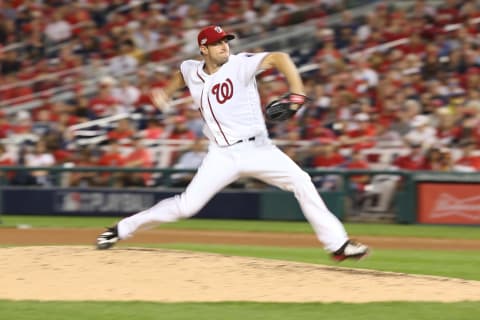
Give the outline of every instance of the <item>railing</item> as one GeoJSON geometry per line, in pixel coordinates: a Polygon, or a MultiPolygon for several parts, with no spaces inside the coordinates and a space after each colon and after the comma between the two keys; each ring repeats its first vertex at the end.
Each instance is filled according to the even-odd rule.
{"type": "MultiPolygon", "coordinates": [[[[63,173],[76,172],[81,172],[112,173],[116,172],[129,173],[159,173],[166,177],[163,187],[170,187],[170,176],[175,173],[189,173],[196,172],[196,169],[153,168],[132,168],[96,166],[88,167],[73,167],[67,166],[37,167],[15,166],[0,166],[0,186],[8,184],[6,173],[28,172],[39,171],[48,171],[52,179],[52,186],[61,186],[59,175],[63,173]]],[[[374,176],[375,175],[394,175],[408,179],[413,173],[409,171],[397,170],[379,170],[325,169],[319,169],[307,168],[306,170],[311,176],[332,175],[341,175],[343,180],[343,185],[348,185],[351,176],[362,175],[374,176]]],[[[464,175],[473,179],[476,177],[480,182],[480,172],[478,173],[455,173],[455,175],[464,175]]],[[[422,174],[434,174],[431,172],[425,172],[422,174]]],[[[439,173],[435,173],[437,176],[439,173]]]]}
{"type": "MultiPolygon", "coordinates": [[[[38,167],[12,166],[0,166],[0,186],[9,184],[7,177],[9,172],[10,173],[42,171],[49,171],[50,182],[51,186],[60,187],[67,187],[69,186],[62,182],[62,174],[75,172],[84,173],[92,172],[99,173],[115,173],[119,172],[126,173],[159,173],[164,175],[163,184],[166,188],[171,186],[171,175],[175,173],[194,172],[194,169],[184,169],[162,168],[130,168],[108,167],[72,167],[68,166],[38,167]]],[[[114,177],[112,176],[110,183],[112,187],[114,177]]]]}

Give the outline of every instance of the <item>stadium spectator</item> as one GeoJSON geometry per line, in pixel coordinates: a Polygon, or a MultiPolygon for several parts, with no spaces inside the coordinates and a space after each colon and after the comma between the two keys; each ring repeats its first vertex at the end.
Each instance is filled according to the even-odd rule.
{"type": "MultiPolygon", "coordinates": [[[[334,143],[324,142],[315,142],[309,149],[310,154],[304,161],[305,166],[317,169],[329,169],[327,168],[337,169],[341,168],[345,163],[347,159],[339,152],[339,145],[334,143]]],[[[342,184],[341,176],[332,174],[318,174],[312,173],[312,179],[317,188],[323,191],[334,191],[342,184]]]]}
{"type": "MultiPolygon", "coordinates": [[[[92,171],[93,172],[79,171],[73,171],[68,174],[68,186],[77,187],[89,187],[98,185],[98,172],[92,171]]],[[[92,149],[87,147],[84,147],[74,153],[73,159],[71,159],[74,166],[77,167],[93,167],[97,166],[97,160],[92,149]]]]}
{"type": "Polygon", "coordinates": [[[321,35],[322,37],[323,47],[318,50],[315,54],[313,61],[323,64],[335,66],[341,63],[343,59],[340,51],[336,49],[334,39],[334,34],[333,30],[329,29],[324,29],[321,35]]]}
{"type": "MultiPolygon", "coordinates": [[[[16,165],[16,162],[12,153],[7,151],[6,147],[2,144],[0,142],[0,166],[11,166],[16,165]]],[[[0,178],[1,184],[7,183],[8,184],[13,178],[15,174],[15,172],[11,171],[12,172],[6,171],[0,171],[0,178]],[[5,180],[7,181],[2,181],[5,180]]]]}
{"type": "Polygon", "coordinates": [[[338,147],[334,144],[327,144],[319,143],[314,147],[313,152],[314,156],[312,162],[312,166],[316,168],[326,168],[339,167],[343,165],[346,161],[343,155],[338,152],[338,147]]]}
{"type": "MultiPolygon", "coordinates": [[[[422,170],[426,169],[425,163],[431,160],[426,160],[424,152],[422,149],[422,143],[412,143],[409,147],[409,151],[407,154],[398,156],[393,160],[393,165],[400,169],[409,170],[422,170]]],[[[437,156],[435,155],[430,155],[429,158],[437,156]]],[[[430,153],[437,148],[432,148],[430,153]]],[[[437,160],[434,159],[433,162],[437,160]]]]}
{"type": "Polygon", "coordinates": [[[170,122],[167,129],[169,133],[167,137],[169,139],[181,139],[194,140],[196,137],[194,132],[190,130],[186,123],[187,119],[183,116],[175,116],[170,122]]]}
{"type": "Polygon", "coordinates": [[[64,19],[70,24],[72,31],[72,35],[78,36],[81,34],[84,27],[93,25],[94,23],[92,19],[91,14],[87,8],[85,7],[83,3],[79,2],[74,2],[69,5],[63,7],[64,12],[64,19]]]}
{"type": "Polygon", "coordinates": [[[15,9],[10,2],[11,1],[7,1],[3,2],[0,8],[0,17],[2,18],[1,20],[15,21],[17,14],[16,10],[15,9]]]}
{"type": "Polygon", "coordinates": [[[57,8],[59,9],[53,11],[51,18],[52,20],[47,23],[44,30],[47,40],[49,44],[54,46],[66,41],[72,37],[72,27],[69,22],[65,20],[64,13],[64,7],[57,8]]]}
{"type": "Polygon", "coordinates": [[[16,136],[20,138],[22,136],[27,136],[31,134],[31,130],[33,123],[32,119],[31,114],[29,111],[21,110],[23,111],[19,111],[13,119],[12,124],[10,128],[11,130],[11,134],[16,136]]]}
{"type": "Polygon", "coordinates": [[[432,168],[427,168],[430,170],[441,171],[450,172],[448,171],[453,171],[455,170],[453,157],[452,156],[451,150],[448,148],[440,148],[439,151],[439,156],[437,159],[437,163],[431,163],[432,168]]]}
{"type": "Polygon", "coordinates": [[[475,152],[477,146],[474,141],[467,141],[461,144],[462,150],[462,154],[459,159],[455,161],[455,165],[464,167],[464,170],[480,171],[480,154],[476,153],[475,152]]]}
{"type": "MultiPolygon", "coordinates": [[[[152,168],[154,163],[151,152],[143,144],[143,140],[136,136],[133,140],[133,144],[132,149],[123,159],[123,167],[128,168],[152,168]]],[[[123,186],[148,186],[153,183],[152,178],[152,173],[148,172],[127,172],[123,174],[123,186]]]]}
{"type": "Polygon", "coordinates": [[[134,31],[132,37],[133,42],[135,46],[141,50],[146,53],[150,52],[156,49],[158,45],[159,41],[161,37],[159,32],[151,29],[148,20],[145,20],[135,20],[139,22],[138,27],[134,31]]]}
{"type": "Polygon", "coordinates": [[[200,138],[204,136],[203,130],[204,126],[204,123],[200,113],[198,110],[190,108],[189,108],[185,110],[186,125],[189,131],[193,132],[196,138],[200,138]]]}
{"type": "Polygon", "coordinates": [[[111,77],[107,76],[100,79],[99,84],[99,91],[97,95],[90,99],[89,108],[92,113],[96,118],[103,117],[114,114],[120,109],[120,102],[113,97],[112,93],[112,89],[115,84],[116,86],[116,80],[111,77]]]}
{"type": "Polygon", "coordinates": [[[139,64],[142,59],[143,53],[135,48],[132,40],[128,39],[123,41],[120,45],[119,50],[119,54],[113,57],[110,61],[110,73],[115,76],[122,76],[132,74],[136,71],[139,64]]]}
{"type": "Polygon", "coordinates": [[[26,59],[35,62],[40,62],[44,59],[47,54],[46,36],[38,29],[34,29],[30,34],[26,36],[25,43],[24,51],[26,55],[26,59]]]}
{"type": "Polygon", "coordinates": [[[6,138],[10,135],[11,129],[11,124],[9,123],[7,115],[2,111],[0,109],[0,139],[2,139],[6,138]]]}
{"type": "Polygon", "coordinates": [[[1,60],[0,61],[0,70],[2,75],[6,75],[10,74],[17,73],[19,72],[22,66],[17,52],[13,50],[9,50],[5,52],[2,52],[0,55],[1,60]]]}
{"type": "Polygon", "coordinates": [[[431,125],[430,120],[428,116],[422,115],[416,115],[412,120],[412,129],[405,136],[404,134],[404,139],[410,144],[421,145],[425,148],[428,148],[436,144],[438,141],[436,128],[431,125]]]}
{"type": "Polygon", "coordinates": [[[136,112],[140,113],[145,117],[150,117],[161,116],[162,112],[157,108],[153,104],[151,96],[151,85],[148,83],[143,83],[138,86],[140,94],[138,99],[136,103],[136,112]]]}
{"type": "MultiPolygon", "coordinates": [[[[173,169],[197,169],[201,164],[206,154],[204,144],[202,139],[195,139],[189,149],[180,155],[173,165],[173,169]]],[[[175,173],[170,176],[172,186],[179,187],[183,187],[187,186],[194,175],[194,172],[182,172],[180,173],[175,173]]]]}
{"type": "MultiPolygon", "coordinates": [[[[102,151],[98,159],[97,165],[107,167],[122,167],[124,164],[124,159],[122,154],[120,148],[118,141],[113,139],[109,141],[107,146],[102,151]]],[[[115,172],[103,172],[98,175],[97,184],[101,186],[122,186],[123,173],[115,172]]]]}
{"type": "Polygon", "coordinates": [[[72,115],[77,118],[77,119],[79,123],[84,122],[91,120],[95,118],[95,116],[92,111],[89,107],[90,102],[88,98],[82,95],[77,92],[72,102],[72,115]]]}
{"type": "Polygon", "coordinates": [[[155,140],[157,139],[161,139],[163,138],[165,133],[165,129],[161,122],[158,119],[154,118],[149,118],[146,122],[146,128],[144,129],[140,132],[140,136],[145,139],[155,140]]]}
{"type": "Polygon", "coordinates": [[[115,128],[107,133],[107,137],[109,140],[113,140],[117,141],[122,144],[125,144],[131,142],[131,141],[134,137],[135,133],[135,129],[132,125],[129,119],[125,118],[118,120],[118,121],[115,128]]]}
{"type": "Polygon", "coordinates": [[[437,124],[436,127],[437,131],[436,135],[438,139],[439,145],[451,145],[459,141],[460,133],[461,133],[460,128],[456,125],[455,120],[455,115],[453,114],[451,109],[447,107],[437,109],[439,110],[436,113],[436,120],[437,124]]]}
{"type": "MultiPolygon", "coordinates": [[[[55,165],[55,158],[50,150],[47,149],[47,143],[43,140],[39,140],[34,146],[33,150],[29,151],[25,154],[25,167],[50,167],[55,165]]],[[[45,170],[36,170],[28,172],[33,178],[32,180],[35,184],[43,186],[49,186],[53,184],[52,177],[49,171],[45,170]]]]}
{"type": "Polygon", "coordinates": [[[353,120],[350,124],[346,129],[344,135],[340,136],[339,140],[344,146],[348,146],[354,149],[358,149],[370,148],[375,145],[375,138],[377,134],[377,128],[374,123],[371,122],[370,116],[366,113],[362,112],[357,114],[353,118],[353,120]]]}
{"type": "Polygon", "coordinates": [[[98,35],[98,30],[94,24],[85,24],[82,28],[75,40],[76,45],[74,51],[76,55],[80,56],[84,64],[91,62],[102,54],[102,40],[106,38],[98,35]]]}
{"type": "Polygon", "coordinates": [[[128,78],[123,78],[119,81],[119,85],[112,89],[112,97],[116,100],[120,102],[126,111],[132,111],[139,99],[141,94],[139,89],[134,85],[131,82],[128,78]]]}
{"type": "Polygon", "coordinates": [[[44,109],[38,111],[36,118],[32,126],[32,133],[33,133],[40,137],[45,135],[53,129],[55,125],[55,123],[51,121],[52,118],[50,112],[52,112],[48,109],[44,109]]]}
{"type": "MultiPolygon", "coordinates": [[[[354,213],[358,213],[361,209],[365,197],[365,187],[370,183],[371,179],[370,175],[364,174],[356,174],[350,176],[349,180],[349,184],[352,200],[352,208],[354,213]]],[[[368,170],[370,167],[369,163],[365,160],[364,155],[360,152],[360,148],[353,148],[350,157],[347,161],[344,166],[346,169],[361,170],[368,170]]]]}

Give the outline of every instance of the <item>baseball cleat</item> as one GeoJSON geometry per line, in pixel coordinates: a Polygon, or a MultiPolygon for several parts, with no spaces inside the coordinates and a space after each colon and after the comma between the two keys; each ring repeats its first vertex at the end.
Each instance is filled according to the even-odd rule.
{"type": "Polygon", "coordinates": [[[108,249],[115,245],[115,244],[118,240],[119,242],[118,231],[116,224],[115,226],[107,228],[107,230],[100,234],[97,239],[96,245],[97,249],[102,250],[108,249]]]}
{"type": "Polygon", "coordinates": [[[332,253],[332,258],[339,262],[348,259],[354,259],[359,260],[366,256],[369,252],[369,248],[365,245],[348,239],[340,249],[332,253]]]}

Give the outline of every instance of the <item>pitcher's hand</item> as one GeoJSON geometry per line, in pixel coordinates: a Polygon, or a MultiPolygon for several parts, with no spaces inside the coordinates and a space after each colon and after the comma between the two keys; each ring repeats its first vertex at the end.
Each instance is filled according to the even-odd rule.
{"type": "Polygon", "coordinates": [[[150,95],[151,99],[155,106],[159,109],[164,113],[168,113],[171,111],[172,107],[170,103],[169,104],[169,99],[164,90],[160,88],[153,88],[150,93],[150,95]]]}

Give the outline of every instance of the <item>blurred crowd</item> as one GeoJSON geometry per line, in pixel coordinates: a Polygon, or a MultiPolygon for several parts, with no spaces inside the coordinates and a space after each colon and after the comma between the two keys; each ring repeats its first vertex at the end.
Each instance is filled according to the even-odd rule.
{"type": "MultiPolygon", "coordinates": [[[[302,73],[308,96],[313,99],[292,120],[278,124],[268,123],[270,134],[289,155],[303,167],[313,168],[390,169],[452,171],[480,171],[480,6],[472,0],[414,1],[407,5],[375,1],[375,9],[363,15],[355,15],[345,8],[345,1],[326,0],[306,1],[118,1],[114,0],[66,1],[1,1],[0,10],[0,138],[0,165],[50,166],[68,163],[77,166],[167,167],[194,168],[199,165],[204,148],[201,117],[191,104],[186,91],[175,96],[176,112],[167,116],[152,106],[148,92],[151,88],[165,86],[172,66],[161,62],[197,54],[196,36],[200,27],[217,22],[240,37],[261,36],[277,29],[312,21],[316,31],[308,40],[292,48],[285,48],[300,67],[308,66],[302,73]],[[160,141],[192,141],[163,158],[155,149],[160,141]],[[73,89],[74,95],[65,101],[54,99],[53,89],[65,86],[73,89]],[[36,107],[7,113],[7,108],[33,101],[41,103],[36,107]],[[94,120],[108,119],[120,114],[127,115],[84,130],[82,125],[94,120]],[[98,79],[94,93],[85,92],[85,79],[98,79]],[[336,13],[342,16],[339,23],[327,24],[322,17],[336,13]]],[[[258,75],[258,84],[263,104],[289,90],[282,78],[271,70],[258,75]]],[[[104,185],[112,183],[112,174],[78,173],[70,175],[68,185],[104,185]]],[[[141,173],[115,175],[115,184],[127,186],[159,184],[152,175],[141,173]]],[[[28,174],[5,174],[13,184],[49,184],[45,171],[34,171],[28,174]]],[[[367,184],[365,177],[357,176],[358,186],[367,184]]],[[[188,175],[178,175],[180,185],[188,175]]],[[[258,47],[251,51],[261,51],[269,49],[258,47]]]]}

